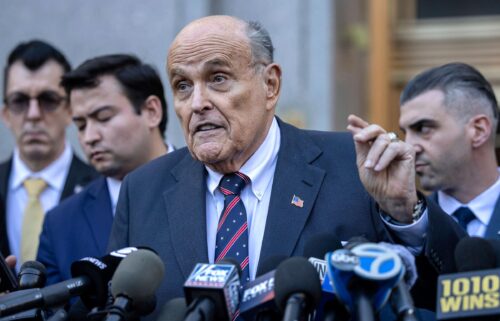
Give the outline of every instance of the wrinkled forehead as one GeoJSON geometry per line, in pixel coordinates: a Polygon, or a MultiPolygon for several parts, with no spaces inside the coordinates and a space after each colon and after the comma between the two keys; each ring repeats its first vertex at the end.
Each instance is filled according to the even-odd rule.
{"type": "Polygon", "coordinates": [[[191,65],[206,61],[218,61],[229,65],[240,64],[250,65],[252,59],[252,55],[249,40],[242,25],[234,25],[232,29],[226,25],[207,25],[199,24],[193,27],[183,30],[174,41],[168,53],[167,69],[169,73],[177,67],[184,65],[191,65]]]}

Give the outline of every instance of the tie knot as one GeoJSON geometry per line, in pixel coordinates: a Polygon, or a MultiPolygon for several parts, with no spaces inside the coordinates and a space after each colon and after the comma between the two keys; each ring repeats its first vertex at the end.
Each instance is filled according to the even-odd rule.
{"type": "Polygon", "coordinates": [[[225,195],[239,195],[241,191],[245,186],[246,184],[250,183],[250,178],[239,172],[224,175],[219,184],[219,188],[221,192],[225,195]]]}
{"type": "Polygon", "coordinates": [[[466,230],[467,226],[475,217],[474,213],[467,207],[459,207],[453,214],[453,215],[457,220],[460,225],[466,230]]]}
{"type": "Polygon", "coordinates": [[[26,190],[29,197],[38,198],[42,191],[46,188],[47,184],[43,179],[37,178],[29,178],[24,181],[23,184],[26,190]]]}

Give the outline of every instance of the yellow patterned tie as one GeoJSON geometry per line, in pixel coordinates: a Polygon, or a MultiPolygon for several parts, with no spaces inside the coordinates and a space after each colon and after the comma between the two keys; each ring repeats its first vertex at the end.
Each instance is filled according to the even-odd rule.
{"type": "Polygon", "coordinates": [[[21,252],[21,262],[25,262],[29,260],[35,260],[39,242],[39,238],[44,218],[44,212],[39,197],[42,191],[47,187],[47,183],[42,179],[37,179],[31,178],[24,181],[24,186],[28,195],[28,201],[25,209],[22,229],[21,252]]]}

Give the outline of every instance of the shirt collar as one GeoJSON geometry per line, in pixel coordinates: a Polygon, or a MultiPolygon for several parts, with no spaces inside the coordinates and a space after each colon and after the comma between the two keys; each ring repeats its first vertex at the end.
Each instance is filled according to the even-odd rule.
{"type": "Polygon", "coordinates": [[[12,177],[10,185],[10,189],[18,189],[27,178],[41,178],[52,188],[62,192],[64,186],[66,177],[73,154],[72,150],[69,143],[65,141],[65,147],[63,153],[56,160],[40,171],[36,172],[31,171],[27,165],[21,160],[19,149],[16,147],[13,154],[12,177]]]}
{"type": "MultiPolygon", "coordinates": [[[[276,118],[273,118],[271,126],[265,139],[254,154],[246,162],[239,171],[248,176],[251,180],[251,189],[256,198],[260,200],[263,196],[264,192],[272,179],[276,163],[281,140],[280,131],[276,118]]],[[[223,174],[214,171],[206,166],[205,166],[208,172],[207,185],[209,191],[213,196],[218,186],[223,174]]]]}
{"type": "Polygon", "coordinates": [[[110,177],[106,177],[107,186],[109,191],[111,203],[113,210],[113,214],[116,207],[118,201],[120,189],[122,181],[110,177]]]}
{"type": "Polygon", "coordinates": [[[451,214],[460,207],[465,206],[469,207],[475,215],[484,225],[488,224],[490,220],[497,201],[500,194],[500,176],[493,185],[466,204],[463,204],[454,198],[448,195],[441,191],[438,191],[438,198],[440,207],[447,213],[451,214]]]}

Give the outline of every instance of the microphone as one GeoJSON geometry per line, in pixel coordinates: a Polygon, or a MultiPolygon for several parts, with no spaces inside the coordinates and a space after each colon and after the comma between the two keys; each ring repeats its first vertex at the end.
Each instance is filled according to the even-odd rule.
{"type": "Polygon", "coordinates": [[[207,321],[213,320],[222,321],[231,321],[236,316],[236,312],[239,305],[240,273],[239,264],[228,263],[206,264],[198,263],[195,267],[185,283],[184,288],[185,296],[188,306],[185,321],[196,321],[200,320],[207,321]]]}
{"type": "Polygon", "coordinates": [[[292,257],[281,263],[276,270],[275,275],[275,300],[278,307],[284,313],[283,321],[301,320],[307,316],[321,300],[321,285],[316,270],[308,260],[301,257],[292,257]]]}
{"type": "Polygon", "coordinates": [[[418,277],[415,261],[415,258],[403,245],[381,242],[377,244],[385,247],[390,250],[392,250],[398,254],[403,263],[405,272],[402,279],[397,283],[390,296],[390,301],[394,312],[397,316],[398,320],[409,321],[417,321],[415,314],[416,310],[413,299],[409,290],[415,283],[418,277]]]}
{"type": "Polygon", "coordinates": [[[322,292],[321,300],[316,309],[314,320],[319,321],[332,321],[349,320],[349,313],[343,305],[336,297],[331,284],[327,271],[327,265],[324,258],[327,253],[343,248],[341,243],[334,235],[327,233],[315,235],[308,240],[304,248],[303,254],[316,269],[318,273],[321,282],[322,292]]]}
{"type": "Polygon", "coordinates": [[[439,320],[443,319],[458,318],[461,320],[498,320],[500,313],[500,299],[499,295],[500,285],[500,270],[498,267],[495,240],[489,240],[476,237],[467,237],[460,240],[455,249],[455,262],[459,273],[440,275],[438,279],[437,311],[436,315],[439,320]]]}
{"type": "Polygon", "coordinates": [[[347,249],[341,249],[327,254],[327,269],[332,283],[333,289],[340,301],[344,303],[355,317],[362,320],[374,320],[374,309],[379,310],[387,301],[393,287],[400,281],[404,274],[404,267],[399,256],[395,252],[377,244],[371,243],[363,243],[365,244],[354,245],[351,250],[347,249]]]}
{"type": "Polygon", "coordinates": [[[242,290],[242,295],[240,305],[240,316],[247,321],[262,321],[281,320],[281,314],[276,305],[275,299],[274,282],[275,269],[281,262],[287,258],[286,256],[274,256],[269,258],[260,265],[259,270],[264,274],[259,275],[256,279],[247,283],[242,290]]]}
{"type": "Polygon", "coordinates": [[[150,313],[154,310],[156,302],[154,298],[155,293],[162,281],[164,274],[164,264],[158,255],[149,250],[139,249],[126,257],[118,266],[111,281],[111,292],[114,298],[114,303],[108,311],[105,321],[120,321],[125,318],[125,314],[134,311],[145,313],[150,313]]]}
{"type": "Polygon", "coordinates": [[[157,321],[183,321],[185,317],[187,311],[187,307],[186,303],[185,298],[176,298],[167,302],[161,309],[157,321]]]}
{"type": "Polygon", "coordinates": [[[0,317],[6,316],[33,308],[42,308],[53,307],[65,303],[73,296],[80,295],[83,302],[92,306],[105,304],[107,298],[108,284],[119,262],[129,253],[137,250],[137,248],[126,248],[118,251],[112,252],[100,259],[91,257],[87,257],[73,263],[71,267],[73,278],[42,288],[20,290],[0,297],[0,317]]]}
{"type": "Polygon", "coordinates": [[[41,263],[37,261],[27,261],[20,266],[20,271],[18,274],[18,279],[19,289],[23,289],[38,288],[44,287],[46,282],[46,270],[45,266],[41,263]]]}

